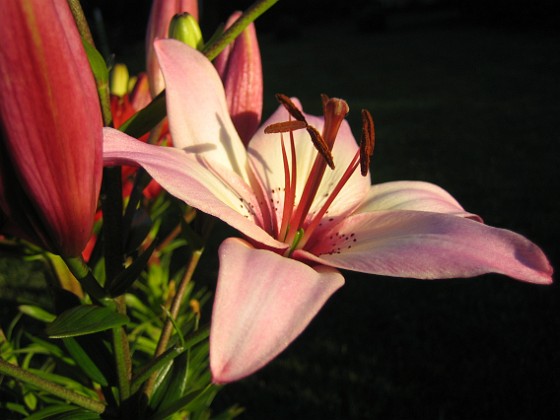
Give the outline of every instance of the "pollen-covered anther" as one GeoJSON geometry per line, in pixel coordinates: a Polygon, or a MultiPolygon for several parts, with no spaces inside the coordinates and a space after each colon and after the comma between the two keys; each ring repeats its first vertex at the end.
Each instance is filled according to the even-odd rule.
{"type": "Polygon", "coordinates": [[[373,153],[375,142],[375,134],[373,118],[368,110],[363,109],[361,113],[362,117],[362,130],[360,148],[360,165],[362,177],[368,174],[370,162],[370,158],[373,153]]]}
{"type": "Polygon", "coordinates": [[[306,128],[309,126],[305,121],[293,120],[282,122],[272,124],[264,128],[264,134],[279,133],[284,133],[306,128]]]}
{"type": "Polygon", "coordinates": [[[333,157],[331,151],[329,147],[317,129],[310,125],[306,127],[306,128],[311,138],[314,145],[317,150],[323,157],[330,168],[335,169],[333,157]]]}
{"type": "Polygon", "coordinates": [[[307,122],[303,114],[292,101],[288,96],[280,93],[276,93],[275,96],[279,103],[284,106],[284,107],[288,112],[295,120],[300,121],[307,122]]]}

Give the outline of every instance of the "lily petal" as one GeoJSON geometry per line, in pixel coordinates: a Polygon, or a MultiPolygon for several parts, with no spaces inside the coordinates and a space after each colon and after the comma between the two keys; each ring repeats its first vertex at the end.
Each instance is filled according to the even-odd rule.
{"type": "Polygon", "coordinates": [[[203,155],[206,160],[216,162],[236,173],[248,182],[246,163],[247,159],[246,150],[234,127],[229,114],[222,83],[214,67],[206,57],[196,50],[176,40],[157,40],[154,44],[166,85],[166,97],[169,126],[174,146],[180,148],[186,148],[191,152],[203,155]]]}
{"type": "Polygon", "coordinates": [[[398,210],[407,210],[424,211],[451,214],[462,217],[466,217],[481,222],[483,220],[477,215],[465,211],[459,203],[446,191],[440,187],[432,183],[417,181],[395,181],[373,185],[370,190],[365,200],[356,211],[356,213],[363,213],[375,211],[398,210]]]}
{"type": "Polygon", "coordinates": [[[234,173],[223,168],[212,167],[204,164],[195,155],[176,148],[152,145],[141,142],[115,129],[104,128],[103,156],[105,165],[130,165],[141,166],[168,192],[192,206],[204,212],[217,217],[255,240],[275,249],[281,250],[286,248],[285,244],[275,240],[258,225],[259,215],[255,213],[259,208],[255,195],[243,180],[234,173]]]}
{"type": "Polygon", "coordinates": [[[340,268],[381,275],[427,279],[470,277],[492,272],[506,275],[516,279],[539,284],[550,284],[553,270],[541,249],[522,236],[510,231],[491,227],[472,220],[445,214],[402,210],[356,214],[347,218],[332,230],[330,235],[308,252],[295,251],[294,258],[303,258],[340,268]]]}
{"type": "Polygon", "coordinates": [[[229,238],[224,241],[219,249],[220,265],[219,275],[213,312],[210,339],[210,362],[214,383],[224,383],[234,381],[251,374],[269,362],[288,346],[305,328],[331,295],[344,284],[344,279],[338,271],[328,267],[311,267],[299,262],[266,250],[255,249],[241,239],[229,238]]]}

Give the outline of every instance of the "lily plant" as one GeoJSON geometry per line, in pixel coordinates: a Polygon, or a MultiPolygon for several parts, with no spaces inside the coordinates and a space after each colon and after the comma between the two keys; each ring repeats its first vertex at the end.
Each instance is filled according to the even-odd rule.
{"type": "Polygon", "coordinates": [[[369,112],[363,110],[361,142],[358,146],[345,117],[349,109],[342,99],[323,97],[323,117],[304,114],[297,100],[278,94],[281,105],[245,146],[232,123],[221,79],[209,60],[193,48],[174,40],[157,40],[155,48],[165,81],[169,127],[175,148],[146,144],[111,128],[104,129],[104,165],[132,164],[141,166],[170,193],[201,211],[219,218],[239,231],[243,237],[225,239],[219,249],[220,266],[210,334],[210,361],[214,383],[224,383],[240,379],[258,370],[274,358],[300,334],[332,294],[345,283],[340,269],[389,276],[434,279],[477,276],[486,273],[498,273],[526,282],[545,284],[551,283],[552,268],[540,248],[519,234],[485,225],[479,217],[464,210],[454,198],[440,187],[426,182],[402,181],[371,185],[368,169],[375,138],[373,120],[369,112]]]}

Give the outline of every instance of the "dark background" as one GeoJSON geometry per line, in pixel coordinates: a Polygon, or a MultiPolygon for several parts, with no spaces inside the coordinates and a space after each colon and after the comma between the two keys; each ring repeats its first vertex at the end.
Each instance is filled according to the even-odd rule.
{"type": "MultiPolygon", "coordinates": [[[[361,1],[281,0],[258,23],[265,78],[265,117],[275,108],[273,93],[280,92],[299,97],[308,112],[319,113],[321,92],[347,99],[351,108],[350,122],[357,130],[360,107],[368,108],[375,117],[378,141],[372,164],[373,183],[410,178],[433,182],[447,189],[470,211],[480,214],[488,224],[515,230],[539,244],[557,268],[559,260],[558,138],[560,51],[557,15],[552,7],[555,1],[409,1],[379,2],[361,1]]],[[[247,408],[243,418],[416,419],[556,419],[560,412],[560,291],[557,284],[547,287],[524,284],[498,275],[442,281],[424,281],[345,273],[347,284],[335,294],[306,331],[283,354],[257,374],[227,387],[217,395],[216,409],[238,403],[247,408]]],[[[90,17],[94,6],[101,9],[110,50],[134,72],[143,70],[143,39],[150,1],[91,0],[83,3],[90,17]]],[[[204,1],[202,23],[206,36],[236,8],[245,8],[250,2],[204,1]]]]}

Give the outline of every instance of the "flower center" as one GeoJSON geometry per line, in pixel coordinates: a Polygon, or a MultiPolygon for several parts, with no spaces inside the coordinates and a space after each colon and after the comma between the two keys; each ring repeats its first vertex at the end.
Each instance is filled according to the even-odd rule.
{"type": "Polygon", "coordinates": [[[375,139],[373,119],[367,110],[362,110],[362,131],[360,147],[346,169],[338,180],[319,210],[308,220],[309,213],[327,168],[334,169],[334,160],[332,154],[333,147],[340,127],[349,110],[348,104],[342,99],[330,98],[322,94],[324,121],[324,126],[321,134],[315,127],[307,123],[304,115],[286,95],[277,94],[276,98],[286,108],[291,118],[287,121],[273,124],[265,128],[265,133],[281,133],[281,146],[284,169],[284,205],[282,212],[281,224],[278,233],[278,239],[291,245],[286,254],[291,255],[295,249],[303,249],[317,228],[333,202],[355,171],[360,166],[363,177],[368,174],[370,158],[373,152],[375,139]],[[317,151],[315,159],[306,181],[299,203],[295,204],[297,173],[297,158],[293,132],[304,128],[308,133],[317,151]],[[289,154],[285,143],[283,133],[289,133],[290,150],[289,154]]]}

